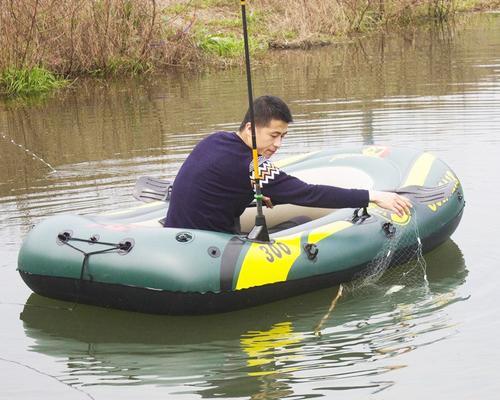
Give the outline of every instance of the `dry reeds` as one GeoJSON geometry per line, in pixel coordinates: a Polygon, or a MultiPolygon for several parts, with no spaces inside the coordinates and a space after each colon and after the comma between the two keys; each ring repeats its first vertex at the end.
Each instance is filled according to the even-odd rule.
{"type": "MultiPolygon", "coordinates": [[[[239,3],[235,0],[0,0],[0,73],[9,69],[30,71],[36,66],[64,76],[113,73],[137,73],[170,66],[198,66],[208,60],[239,59],[239,3]]],[[[254,39],[256,43],[278,47],[305,47],[329,42],[335,36],[343,36],[358,32],[365,32],[381,26],[403,23],[410,24],[422,17],[444,19],[453,13],[456,5],[479,3],[483,0],[251,0],[250,6],[254,39]]]]}
{"type": "Polygon", "coordinates": [[[304,47],[322,42],[321,37],[330,38],[334,36],[343,36],[371,30],[377,27],[389,24],[408,23],[414,23],[417,18],[435,18],[443,20],[453,13],[456,0],[298,0],[285,2],[270,0],[256,0],[256,9],[266,11],[264,15],[275,16],[266,23],[274,40],[273,47],[288,47],[297,44],[304,47]]]}
{"type": "MultiPolygon", "coordinates": [[[[85,73],[114,72],[121,71],[140,72],[149,68],[153,65],[185,65],[196,61],[198,54],[189,34],[190,23],[184,19],[185,15],[178,15],[183,10],[166,14],[165,9],[171,2],[163,0],[161,9],[156,0],[0,0],[0,71],[9,68],[32,68],[38,65],[54,72],[69,76],[85,73]]],[[[183,4],[177,0],[176,4],[183,4]]]]}

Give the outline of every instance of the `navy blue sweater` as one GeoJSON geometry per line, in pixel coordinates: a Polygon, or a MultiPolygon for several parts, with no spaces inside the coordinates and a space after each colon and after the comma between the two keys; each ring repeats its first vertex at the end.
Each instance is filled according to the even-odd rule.
{"type": "MultiPolygon", "coordinates": [[[[252,154],[250,149],[235,132],[216,132],[199,142],[185,161],[179,171],[174,183],[165,225],[167,227],[199,229],[226,232],[234,232],[234,223],[253,199],[254,193],[251,178],[253,174],[252,154]]],[[[262,179],[262,193],[271,198],[272,203],[288,203],[305,206],[328,208],[363,207],[368,205],[369,195],[367,190],[347,189],[324,185],[310,185],[280,170],[262,156],[259,160],[262,179]]]]}

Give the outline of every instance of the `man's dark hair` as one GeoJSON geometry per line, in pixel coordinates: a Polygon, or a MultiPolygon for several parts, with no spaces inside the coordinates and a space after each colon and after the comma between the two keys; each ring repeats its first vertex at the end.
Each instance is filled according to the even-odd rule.
{"type": "MultiPolygon", "coordinates": [[[[273,119],[282,121],[289,123],[293,121],[290,110],[284,101],[275,96],[266,95],[256,98],[253,103],[254,109],[254,115],[255,125],[260,127],[267,126],[273,119]]],[[[248,110],[239,128],[241,132],[245,127],[246,123],[250,122],[250,110],[248,110]]]]}

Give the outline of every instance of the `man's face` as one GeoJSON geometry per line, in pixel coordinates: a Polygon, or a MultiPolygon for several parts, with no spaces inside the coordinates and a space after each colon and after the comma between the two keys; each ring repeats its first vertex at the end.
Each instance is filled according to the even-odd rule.
{"type": "MultiPolygon", "coordinates": [[[[281,120],[272,119],[267,126],[256,126],[257,149],[259,154],[269,158],[281,147],[282,141],[288,130],[288,123],[281,120]]],[[[251,124],[247,122],[246,128],[251,135],[251,124]]]]}

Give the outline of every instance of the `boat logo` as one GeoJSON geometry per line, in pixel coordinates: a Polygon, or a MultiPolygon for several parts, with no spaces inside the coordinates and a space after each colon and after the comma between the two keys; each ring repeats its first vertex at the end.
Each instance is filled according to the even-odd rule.
{"type": "Polygon", "coordinates": [[[406,214],[402,216],[401,217],[396,214],[386,210],[382,209],[377,206],[371,204],[368,208],[369,211],[373,213],[386,220],[394,223],[395,224],[402,226],[406,225],[409,223],[411,219],[411,215],[406,214]]]}
{"type": "Polygon", "coordinates": [[[389,152],[389,148],[385,146],[370,146],[369,147],[365,147],[362,151],[363,155],[372,157],[376,157],[381,158],[387,156],[389,152]]]}

